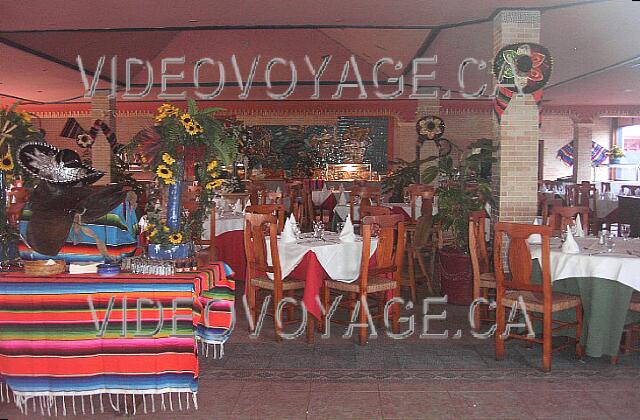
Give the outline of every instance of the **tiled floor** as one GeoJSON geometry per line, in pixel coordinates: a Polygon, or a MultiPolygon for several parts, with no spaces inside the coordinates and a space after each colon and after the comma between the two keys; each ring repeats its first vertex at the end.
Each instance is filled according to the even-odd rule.
{"type": "MultiPolygon", "coordinates": [[[[263,334],[257,339],[249,337],[244,319],[240,317],[232,338],[226,345],[224,359],[201,358],[201,375],[198,396],[199,410],[179,411],[138,415],[143,418],[236,419],[334,419],[350,418],[371,419],[494,419],[498,418],[609,419],[640,419],[640,354],[623,356],[618,366],[611,366],[607,358],[576,360],[570,349],[554,354],[552,373],[546,374],[540,371],[541,353],[539,346],[528,348],[518,343],[508,343],[505,361],[495,361],[492,340],[478,340],[467,334],[466,308],[448,306],[448,321],[433,322],[433,331],[464,329],[462,339],[428,340],[417,338],[422,326],[420,310],[416,311],[416,334],[405,340],[392,340],[380,329],[378,339],[371,339],[367,346],[359,346],[351,339],[342,339],[345,327],[334,324],[332,338],[324,340],[317,335],[315,344],[306,344],[304,338],[276,343],[273,339],[272,320],[266,319],[263,334]]],[[[0,406],[0,418],[25,418],[11,405],[3,402],[0,406]]],[[[106,419],[119,417],[111,412],[95,416],[106,419]]]]}

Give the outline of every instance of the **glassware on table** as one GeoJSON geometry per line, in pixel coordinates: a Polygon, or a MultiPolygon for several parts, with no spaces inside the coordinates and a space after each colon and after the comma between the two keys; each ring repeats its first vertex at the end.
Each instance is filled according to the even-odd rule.
{"type": "Polygon", "coordinates": [[[405,193],[403,199],[404,204],[410,204],[411,200],[410,193],[406,192],[405,193]]]}
{"type": "Polygon", "coordinates": [[[324,224],[322,221],[318,220],[319,221],[314,221],[313,224],[314,238],[319,239],[323,239],[324,233],[324,224]]]}
{"type": "Polygon", "coordinates": [[[610,231],[609,233],[605,239],[605,243],[607,250],[607,252],[612,252],[615,245],[614,241],[614,237],[612,233],[610,231]]]}
{"type": "Polygon", "coordinates": [[[630,224],[620,224],[620,226],[621,236],[622,236],[624,241],[627,241],[630,235],[631,228],[630,224]]]}
{"type": "Polygon", "coordinates": [[[337,233],[343,232],[341,231],[343,230],[345,223],[343,222],[338,222],[336,226],[337,226],[337,230],[336,228],[337,233]]]}

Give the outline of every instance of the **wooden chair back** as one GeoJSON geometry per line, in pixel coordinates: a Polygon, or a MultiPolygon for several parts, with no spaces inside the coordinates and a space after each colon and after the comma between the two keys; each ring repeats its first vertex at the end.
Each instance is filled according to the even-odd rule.
{"type": "Polygon", "coordinates": [[[248,183],[246,187],[249,195],[249,199],[251,200],[251,204],[254,205],[266,204],[267,196],[267,187],[262,183],[254,181],[248,183]]]}
{"type": "Polygon", "coordinates": [[[421,198],[420,215],[427,215],[431,216],[433,213],[433,205],[435,194],[435,190],[425,190],[414,196],[413,194],[411,197],[411,216],[412,220],[417,221],[418,217],[417,214],[417,197],[421,198]]]}
{"type": "Polygon", "coordinates": [[[474,282],[477,277],[479,282],[479,275],[490,271],[489,257],[488,255],[485,237],[486,233],[486,225],[487,215],[486,211],[483,210],[479,211],[470,212],[469,219],[469,246],[472,263],[472,267],[474,272],[474,282]]]}
{"type": "Polygon", "coordinates": [[[247,206],[245,210],[245,214],[249,213],[260,214],[270,214],[276,216],[277,220],[277,233],[280,234],[284,226],[285,212],[284,206],[280,204],[265,204],[261,205],[253,205],[247,206]]]}
{"type": "Polygon", "coordinates": [[[540,180],[542,181],[538,181],[538,184],[541,190],[554,191],[557,187],[558,184],[557,181],[547,180],[540,180]]]}
{"type": "Polygon", "coordinates": [[[602,194],[606,194],[610,192],[611,192],[611,183],[609,182],[601,182],[600,185],[600,193],[602,194]]]}
{"type": "Polygon", "coordinates": [[[353,187],[350,196],[350,215],[352,222],[355,222],[354,214],[354,210],[356,205],[356,200],[360,199],[360,205],[363,206],[370,205],[368,206],[376,205],[380,205],[381,201],[381,188],[377,187],[353,187]]]}
{"type": "Polygon", "coordinates": [[[640,195],[640,185],[622,185],[620,189],[620,194],[623,195],[627,195],[636,196],[640,195]]]}
{"type": "Polygon", "coordinates": [[[363,218],[367,216],[384,216],[391,215],[391,209],[387,207],[381,206],[361,206],[359,210],[360,217],[363,218]]]}
{"type": "Polygon", "coordinates": [[[361,230],[363,242],[359,281],[362,293],[366,291],[369,272],[369,262],[372,236],[376,234],[378,242],[375,254],[376,258],[376,266],[374,271],[376,274],[383,273],[390,273],[394,280],[398,281],[402,267],[405,247],[406,243],[406,233],[403,215],[387,215],[385,216],[367,216],[362,219],[361,230]]]}
{"type": "Polygon", "coordinates": [[[588,183],[584,183],[580,184],[568,185],[565,188],[565,206],[574,206],[589,207],[590,199],[595,197],[597,191],[595,185],[588,183]]]}
{"type": "Polygon", "coordinates": [[[584,232],[587,233],[589,224],[589,207],[577,207],[555,206],[551,208],[547,225],[552,227],[553,231],[559,232],[566,231],[568,225],[574,224],[576,216],[579,214],[584,232]]]}
{"type": "Polygon", "coordinates": [[[563,199],[557,198],[551,198],[553,199],[546,198],[542,203],[542,210],[541,212],[543,221],[542,224],[547,226],[549,223],[549,219],[550,213],[552,208],[557,207],[562,207],[564,204],[563,199]]]}
{"type": "Polygon", "coordinates": [[[248,277],[247,281],[257,275],[257,273],[264,273],[273,274],[275,286],[281,288],[282,282],[281,270],[277,242],[277,220],[275,216],[268,214],[246,213],[245,217],[244,240],[248,277]],[[269,247],[271,258],[271,265],[268,260],[267,245],[269,247]]]}
{"type": "Polygon", "coordinates": [[[506,290],[516,290],[536,292],[542,292],[544,297],[544,311],[551,314],[552,292],[550,270],[550,239],[552,230],[549,226],[521,224],[503,222],[497,222],[494,228],[494,265],[497,289],[497,299],[499,305],[506,290]],[[530,236],[538,233],[542,239],[542,259],[540,263],[542,270],[542,284],[535,284],[531,282],[532,262],[528,240],[530,236]]]}
{"type": "Polygon", "coordinates": [[[282,204],[283,202],[283,196],[282,192],[267,192],[266,195],[266,204],[282,204]]]}

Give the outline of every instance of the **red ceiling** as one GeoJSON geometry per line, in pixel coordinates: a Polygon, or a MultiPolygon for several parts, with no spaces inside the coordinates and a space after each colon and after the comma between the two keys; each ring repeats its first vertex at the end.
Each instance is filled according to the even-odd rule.
{"type": "MultiPolygon", "coordinates": [[[[541,37],[555,58],[552,77],[544,98],[553,105],[586,104],[640,104],[640,67],[632,67],[640,61],[629,61],[640,54],[640,3],[623,0],[594,2],[565,0],[499,0],[437,2],[429,0],[391,1],[285,1],[272,2],[243,0],[232,3],[200,0],[178,4],[164,0],[130,2],[123,0],[73,2],[34,0],[2,11],[0,58],[0,102],[12,102],[14,97],[43,102],[54,102],[83,96],[80,73],[74,68],[76,56],[81,55],[86,67],[94,69],[99,56],[118,56],[118,80],[124,81],[124,60],[129,56],[151,62],[156,83],[160,82],[161,58],[185,56],[186,65],[171,68],[185,73],[183,83],[192,82],[193,63],[200,58],[209,57],[224,64],[227,84],[218,100],[235,100],[240,95],[230,57],[235,54],[244,79],[254,57],[261,57],[249,99],[269,100],[263,83],[266,62],[277,56],[295,63],[299,82],[313,82],[305,61],[307,55],[317,68],[324,55],[333,57],[322,79],[326,82],[339,82],[344,63],[354,56],[364,81],[372,82],[372,64],[385,56],[408,66],[425,39],[432,39],[424,57],[437,55],[438,63],[423,72],[436,71],[436,80],[428,84],[452,91],[452,98],[459,98],[458,68],[463,59],[471,57],[488,64],[484,70],[470,65],[465,72],[466,91],[474,91],[484,83],[491,87],[492,79],[488,65],[492,57],[492,22],[488,20],[496,9],[507,7],[545,8],[551,6],[570,5],[543,11],[541,37]],[[103,29],[107,28],[173,28],[154,31],[76,31],[80,29],[103,29]],[[386,26],[382,28],[342,28],[350,25],[386,26]],[[421,28],[399,29],[396,25],[417,25],[421,28]],[[286,28],[291,25],[317,25],[309,28],[286,28]],[[204,30],[203,26],[225,26],[204,30]],[[197,26],[198,30],[176,29],[197,26]],[[277,25],[255,29],[256,25],[277,25]]],[[[277,64],[271,74],[272,81],[290,81],[290,71],[277,64]]],[[[290,99],[308,99],[313,92],[313,86],[297,86],[290,99]]],[[[211,66],[204,66],[201,77],[204,81],[217,82],[219,75],[211,66]]],[[[148,73],[140,66],[135,66],[133,82],[144,85],[148,73]]],[[[335,85],[321,88],[321,99],[330,99],[336,89],[335,85]]],[[[385,65],[379,77],[397,76],[402,72],[385,65]]],[[[343,98],[357,99],[358,89],[346,88],[343,98]]],[[[406,91],[402,98],[408,98],[412,82],[410,73],[405,77],[406,91]]],[[[367,85],[368,99],[377,99],[373,86],[367,85]]],[[[175,87],[170,92],[184,91],[193,96],[194,89],[175,87]]],[[[160,89],[154,89],[148,98],[155,99],[160,89]]],[[[287,87],[277,86],[272,91],[282,92],[287,87]]],[[[356,79],[351,68],[348,79],[356,79]]],[[[108,65],[102,74],[108,76],[108,65]]]]}

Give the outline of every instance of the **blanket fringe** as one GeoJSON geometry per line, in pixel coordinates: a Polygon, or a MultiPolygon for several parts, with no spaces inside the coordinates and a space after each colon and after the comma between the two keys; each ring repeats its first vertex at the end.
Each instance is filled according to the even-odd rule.
{"type": "Polygon", "coordinates": [[[69,393],[54,395],[40,395],[32,393],[13,392],[6,383],[0,382],[0,402],[11,402],[10,395],[12,395],[13,402],[22,414],[28,415],[30,410],[34,413],[38,413],[38,407],[41,416],[59,416],[58,404],[61,404],[60,411],[61,416],[82,414],[87,416],[90,406],[91,414],[96,414],[97,410],[93,400],[94,396],[98,398],[100,403],[100,412],[104,413],[103,395],[107,395],[109,404],[114,411],[128,415],[137,415],[137,397],[142,398],[143,413],[156,412],[155,401],[155,396],[159,395],[161,399],[161,411],[174,411],[173,397],[176,393],[177,403],[176,409],[181,411],[185,409],[182,399],[182,394],[185,394],[186,411],[190,409],[192,404],[197,411],[197,393],[192,391],[170,390],[161,393],[135,392],[105,392],[107,393],[73,395],[69,393]],[[147,396],[150,396],[151,404],[150,411],[147,407],[147,396]],[[80,398],[80,406],[76,411],[76,398],[80,398]],[[67,408],[68,398],[71,398],[69,410],[67,408]],[[86,407],[85,404],[85,397],[89,400],[86,407]],[[165,395],[168,400],[168,405],[165,401],[165,395]],[[131,401],[127,402],[130,395],[131,401]]]}
{"type": "Polygon", "coordinates": [[[212,353],[214,359],[222,359],[224,355],[224,343],[218,342],[207,342],[202,339],[198,339],[198,353],[202,355],[207,358],[211,355],[209,354],[212,353]]]}

